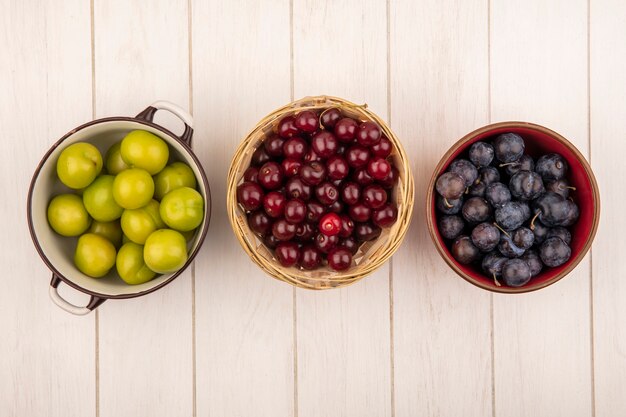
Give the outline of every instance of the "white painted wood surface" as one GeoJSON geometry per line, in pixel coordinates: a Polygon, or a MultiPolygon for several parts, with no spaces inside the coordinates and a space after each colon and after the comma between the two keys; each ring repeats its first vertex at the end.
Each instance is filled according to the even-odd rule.
{"type": "MultiPolygon", "coordinates": [[[[172,283],[150,296],[119,302],[105,302],[98,310],[97,330],[99,335],[98,368],[98,409],[100,417],[116,417],[124,415],[189,415],[193,412],[192,289],[192,273],[187,271],[172,283]]],[[[187,1],[162,0],[149,2],[120,0],[111,2],[95,1],[93,11],[94,43],[94,93],[96,117],[119,115],[135,115],[157,99],[169,100],[186,108],[189,103],[189,46],[187,29],[188,17],[187,1]]],[[[171,119],[165,119],[164,125],[170,126],[171,119]]],[[[164,114],[157,113],[155,120],[164,114]]]]}
{"type": "Polygon", "coordinates": [[[621,238],[626,226],[626,219],[622,213],[624,202],[621,191],[623,183],[620,178],[622,167],[621,155],[626,151],[626,119],[623,112],[626,107],[626,72],[621,69],[626,61],[626,48],[623,41],[626,37],[626,10],[620,0],[602,0],[591,2],[590,23],[592,28],[590,40],[590,153],[592,166],[599,183],[602,201],[602,218],[592,253],[592,316],[593,332],[592,336],[595,406],[596,416],[626,416],[626,404],[623,387],[626,378],[626,290],[624,259],[626,240],[621,238]]]}
{"type": "Polygon", "coordinates": [[[483,2],[463,2],[432,0],[416,4],[411,1],[391,2],[391,125],[406,145],[416,182],[416,202],[411,232],[393,260],[393,304],[395,391],[395,414],[400,417],[427,416],[491,415],[492,399],[490,294],[469,285],[450,270],[436,252],[425,225],[425,204],[426,188],[434,168],[445,151],[464,134],[488,123],[488,57],[487,4],[483,2]]]}
{"type": "Polygon", "coordinates": [[[290,101],[289,1],[194,1],[192,5],[193,91],[193,110],[196,121],[195,146],[204,165],[211,182],[213,209],[209,234],[218,238],[207,240],[196,264],[195,278],[197,385],[197,416],[291,416],[294,412],[294,348],[293,289],[264,275],[247,257],[234,236],[226,214],[226,177],[231,158],[240,142],[262,116],[290,101]]]}
{"type": "MultiPolygon", "coordinates": [[[[368,278],[347,288],[319,293],[301,289],[296,291],[298,416],[303,417],[332,416],[391,416],[391,383],[389,296],[389,266],[385,265],[368,278]]],[[[341,1],[295,0],[293,4],[294,80],[294,97],[299,98],[309,95],[326,94],[340,96],[357,103],[367,103],[370,109],[383,117],[387,116],[387,66],[386,5],[384,1],[341,1]]]]}
{"type": "MultiPolygon", "coordinates": [[[[359,1],[277,0],[75,1],[3,1],[0,22],[0,125],[4,130],[0,168],[0,262],[5,272],[0,300],[0,415],[5,416],[424,416],[626,416],[626,286],[623,281],[624,227],[621,162],[626,134],[626,4],[618,0],[532,1],[375,0],[359,1]],[[35,252],[25,220],[26,193],[33,170],[46,149],[68,130],[95,117],[134,115],[157,99],[169,99],[190,110],[195,118],[194,146],[211,182],[213,206],[210,233],[192,268],[156,294],[128,301],[109,301],[87,317],[73,317],[55,307],[46,297],[50,274],[35,252]],[[266,276],[247,259],[232,235],[225,213],[225,179],[230,159],[241,138],[267,113],[292,99],[315,94],[332,94],[363,103],[389,121],[409,152],[416,183],[415,215],[405,242],[392,261],[365,280],[345,289],[322,292],[299,291],[266,276]],[[508,119],[536,121],[562,133],[590,158],[602,192],[602,219],[592,252],[568,278],[544,290],[521,296],[494,295],[470,286],[451,272],[433,249],[424,222],[424,198],[431,171],[445,150],[462,135],[488,122],[508,119]]],[[[88,298],[64,286],[62,294],[78,304],[88,298]]],[[[156,120],[177,131],[181,124],[161,114],[156,120]]]]}
{"type": "MultiPolygon", "coordinates": [[[[539,292],[512,298],[494,294],[494,327],[495,413],[510,416],[526,416],[530,414],[541,414],[553,416],[587,416],[592,414],[592,377],[590,327],[590,265],[587,257],[568,278],[539,292]]],[[[551,7],[545,7],[545,2],[537,0],[518,3],[493,2],[491,12],[491,115],[493,121],[521,119],[549,126],[569,139],[584,155],[588,155],[587,32],[587,4],[584,0],[552,2],[551,7]],[[509,37],[509,33],[524,33],[525,36],[509,37]]]]}

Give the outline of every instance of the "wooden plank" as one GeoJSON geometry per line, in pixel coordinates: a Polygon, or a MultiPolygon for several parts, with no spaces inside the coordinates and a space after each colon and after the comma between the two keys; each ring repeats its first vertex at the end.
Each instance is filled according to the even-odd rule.
{"type": "Polygon", "coordinates": [[[595,387],[595,416],[615,416],[626,415],[626,399],[623,394],[623,388],[626,383],[626,325],[626,285],[624,281],[624,254],[626,250],[626,242],[621,235],[626,228],[626,221],[623,214],[624,198],[621,192],[622,187],[621,174],[622,167],[621,158],[626,151],[626,145],[623,139],[626,135],[626,120],[623,116],[623,110],[626,106],[626,76],[623,70],[626,63],[626,47],[623,41],[626,37],[626,8],[620,0],[595,0],[591,2],[590,19],[590,111],[591,159],[593,168],[601,189],[602,211],[599,229],[593,248],[592,258],[594,353],[595,387]]]}
{"type": "Polygon", "coordinates": [[[203,416],[292,416],[294,412],[294,346],[293,289],[288,285],[272,279],[263,273],[247,256],[233,235],[226,213],[226,177],[232,157],[239,143],[261,118],[290,100],[289,4],[288,0],[266,1],[192,1],[193,77],[193,107],[196,120],[196,148],[206,170],[212,188],[213,208],[210,231],[196,266],[197,390],[197,413],[203,416]]]}
{"type": "MultiPolygon", "coordinates": [[[[389,265],[385,264],[375,273],[358,283],[343,289],[320,292],[297,289],[298,385],[298,416],[391,416],[390,328],[389,313],[389,265]]],[[[296,0],[293,5],[294,83],[294,98],[323,94],[339,96],[357,103],[368,103],[370,110],[387,119],[387,64],[386,2],[381,0],[355,1],[330,1],[296,0]]]]}
{"type": "Polygon", "coordinates": [[[413,222],[403,245],[393,259],[393,299],[395,416],[457,416],[462,415],[487,416],[492,414],[490,294],[467,283],[451,271],[437,253],[425,227],[425,208],[426,190],[435,165],[448,148],[463,135],[478,127],[488,123],[488,10],[486,1],[463,2],[430,0],[425,2],[391,1],[391,112],[392,126],[405,145],[411,161],[416,185],[415,208],[413,222]]]}
{"type": "MultiPolygon", "coordinates": [[[[193,415],[192,303],[191,272],[187,271],[170,284],[157,292],[144,297],[122,301],[109,301],[99,308],[99,332],[100,416],[173,415],[193,415]]],[[[94,7],[95,45],[95,79],[96,115],[100,117],[116,115],[134,116],[157,99],[171,100],[185,108],[189,103],[188,9],[186,0],[170,1],[164,0],[147,3],[138,0],[108,2],[96,0],[94,7]]]]}
{"type": "MultiPolygon", "coordinates": [[[[517,296],[498,295],[494,299],[495,371],[495,415],[520,416],[534,415],[567,416],[591,416],[591,373],[589,288],[590,282],[590,266],[587,258],[567,278],[552,286],[535,293],[517,296]]],[[[520,3],[496,0],[492,2],[491,29],[492,95],[492,117],[494,121],[515,119],[539,123],[558,131],[575,144],[584,155],[588,153],[587,58],[587,1],[552,1],[549,6],[539,0],[520,3]]]]}
{"type": "MultiPolygon", "coordinates": [[[[94,416],[96,412],[95,357],[95,318],[93,314],[86,317],[73,316],[55,306],[47,296],[51,273],[40,260],[30,239],[26,221],[26,206],[29,181],[40,159],[51,145],[69,130],[91,118],[91,80],[90,11],[88,2],[75,0],[57,4],[46,2],[1,2],[3,12],[0,18],[0,48],[5,56],[0,62],[0,84],[3,92],[0,96],[0,121],[3,131],[0,185],[4,197],[0,203],[0,227],[3,237],[0,241],[0,263],[4,271],[4,289],[0,294],[0,327],[2,334],[0,345],[0,409],[5,416],[64,416],[71,415],[94,416]]],[[[62,285],[61,294],[76,305],[84,305],[88,300],[87,296],[62,285]]]]}

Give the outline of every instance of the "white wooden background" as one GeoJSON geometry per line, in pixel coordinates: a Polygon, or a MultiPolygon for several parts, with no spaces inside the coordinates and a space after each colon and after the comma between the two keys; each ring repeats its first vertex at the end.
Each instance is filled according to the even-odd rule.
{"type": "MultiPolygon", "coordinates": [[[[219,416],[292,417],[537,416],[626,416],[626,315],[624,159],[626,152],[626,3],[622,0],[153,0],[0,0],[0,267],[0,416],[219,416]],[[210,233],[193,267],[170,285],[149,296],[125,301],[109,301],[87,317],[73,317],[54,306],[47,297],[50,274],[35,252],[26,225],[26,193],[33,170],[48,147],[70,129],[93,118],[135,114],[157,99],[168,99],[189,109],[195,117],[195,148],[211,181],[213,205],[210,233]],[[265,276],[249,261],[233,237],[225,212],[225,178],[231,156],[243,136],[263,115],[297,97],[327,93],[364,103],[391,123],[410,155],[416,182],[416,210],[407,238],[394,258],[370,277],[352,287],[319,293],[295,289],[265,276]],[[568,136],[591,161],[602,191],[602,219],[592,252],[567,279],[539,292],[517,296],[495,295],[467,284],[448,269],[430,243],[424,220],[425,187],[438,158],[462,135],[486,123],[510,119],[534,121],[568,136]]],[[[63,295],[80,304],[87,297],[66,288],[63,295]]]]}

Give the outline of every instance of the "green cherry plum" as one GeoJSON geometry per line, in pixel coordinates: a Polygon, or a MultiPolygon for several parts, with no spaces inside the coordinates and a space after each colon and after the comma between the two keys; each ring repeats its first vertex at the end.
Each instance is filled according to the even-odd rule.
{"type": "Polygon", "coordinates": [[[113,186],[115,177],[111,175],[101,175],[92,182],[83,192],[83,202],[89,214],[96,220],[102,222],[109,222],[119,218],[124,210],[115,200],[113,194],[113,186]]]}
{"type": "Polygon", "coordinates": [[[98,278],[106,275],[115,263],[116,256],[116,252],[115,248],[111,242],[105,238],[99,235],[91,233],[84,233],[78,240],[74,257],[74,262],[78,269],[85,274],[94,278],[98,278]]]}
{"type": "Polygon", "coordinates": [[[169,273],[174,272],[182,268],[187,260],[187,250],[185,237],[180,233],[174,230],[168,229],[161,229],[152,233],[145,242],[143,254],[144,260],[149,269],[158,273],[169,273]]]}
{"type": "Polygon", "coordinates": [[[80,197],[74,194],[62,194],[53,198],[48,206],[47,213],[48,222],[54,231],[59,234],[66,237],[79,236],[88,229],[92,220],[84,206],[83,201],[80,197]]]}
{"type": "Polygon", "coordinates": [[[122,171],[115,177],[113,185],[113,195],[116,202],[122,207],[126,209],[134,209],[142,207],[148,203],[153,198],[154,192],[154,184],[152,176],[145,170],[137,168],[133,168],[122,171]]]}
{"type": "Polygon", "coordinates": [[[123,232],[132,242],[143,245],[150,234],[159,229],[167,227],[161,218],[159,210],[159,203],[155,200],[151,200],[148,204],[143,207],[136,209],[128,209],[124,211],[121,217],[121,227],[123,232]]]}
{"type": "Polygon", "coordinates": [[[62,151],[57,161],[56,170],[59,178],[63,184],[73,189],[81,189],[87,187],[97,176],[102,171],[103,161],[100,151],[95,146],[85,142],[79,142],[69,146],[62,151]]]}
{"type": "Polygon", "coordinates": [[[186,164],[182,162],[174,162],[166,167],[155,176],[155,199],[160,200],[169,192],[182,187],[196,188],[196,178],[191,168],[186,164]]]}
{"type": "Polygon", "coordinates": [[[120,150],[123,161],[130,166],[143,169],[154,175],[161,171],[165,166],[169,158],[169,149],[167,143],[157,136],[144,130],[134,130],[127,134],[122,141],[120,150]]]}
{"type": "Polygon", "coordinates": [[[144,246],[132,242],[128,242],[123,245],[118,252],[116,259],[116,268],[119,276],[129,285],[138,285],[149,281],[156,276],[155,272],[148,268],[144,260],[144,246]]]}
{"type": "Polygon", "coordinates": [[[116,175],[126,169],[130,168],[128,164],[124,161],[121,155],[121,141],[111,146],[108,150],[105,157],[105,166],[108,173],[112,175],[116,175]]]}
{"type": "Polygon", "coordinates": [[[106,222],[101,222],[94,220],[88,230],[89,233],[93,233],[101,236],[105,238],[111,242],[118,249],[122,244],[123,234],[119,219],[114,221],[106,222]]]}
{"type": "Polygon", "coordinates": [[[172,191],[163,197],[160,207],[160,215],[164,222],[171,228],[180,231],[189,231],[194,229],[200,225],[203,219],[204,213],[204,200],[199,192],[189,187],[183,187],[172,191]]]}

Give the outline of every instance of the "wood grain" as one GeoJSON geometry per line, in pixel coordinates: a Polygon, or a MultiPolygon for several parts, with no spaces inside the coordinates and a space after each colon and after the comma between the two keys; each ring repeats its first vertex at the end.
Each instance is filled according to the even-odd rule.
{"type": "MultiPolygon", "coordinates": [[[[0,2],[3,11],[0,20],[0,49],[4,57],[0,60],[0,125],[4,131],[1,143],[0,184],[2,195],[0,202],[0,264],[3,268],[3,289],[0,294],[0,409],[3,416],[64,416],[71,415],[94,416],[96,412],[95,351],[95,316],[81,317],[71,316],[54,305],[47,296],[51,274],[37,254],[31,241],[26,222],[26,205],[29,182],[38,163],[50,146],[69,130],[91,118],[90,16],[88,3],[76,0],[58,4],[50,2],[0,2]],[[67,25],[67,19],[72,19],[75,24],[67,25]]],[[[89,298],[62,284],[60,289],[63,297],[78,305],[85,305],[89,298]]]]}
{"type": "MultiPolygon", "coordinates": [[[[495,382],[496,415],[519,416],[535,415],[566,416],[589,416],[591,412],[591,373],[589,288],[590,282],[590,265],[587,257],[569,276],[554,285],[538,292],[510,297],[505,295],[494,296],[495,382]]],[[[570,140],[585,156],[588,152],[587,51],[587,1],[553,1],[548,8],[541,0],[519,3],[496,0],[491,4],[492,117],[494,121],[515,119],[539,123],[555,130],[570,140]]]]}
{"type": "Polygon", "coordinates": [[[235,239],[226,214],[226,175],[235,149],[244,137],[262,117],[290,100],[289,2],[284,0],[272,1],[239,1],[196,1],[192,2],[193,54],[193,108],[196,121],[196,148],[206,170],[212,188],[213,210],[209,234],[196,265],[197,395],[197,412],[199,416],[294,416],[294,346],[293,289],[288,285],[272,279],[253,264],[235,239]]]}
{"type": "Polygon", "coordinates": [[[623,212],[624,202],[622,187],[623,156],[626,151],[626,120],[623,116],[626,105],[626,75],[624,71],[626,64],[626,47],[623,41],[626,37],[626,10],[622,1],[608,0],[595,0],[591,4],[590,19],[590,104],[591,163],[600,186],[602,204],[600,225],[592,251],[593,279],[593,298],[595,409],[595,416],[617,416],[626,415],[626,401],[622,388],[626,382],[626,286],[624,282],[624,254],[626,250],[626,242],[623,238],[626,222],[623,212]]]}
{"type": "Polygon", "coordinates": [[[396,416],[434,415],[438,416],[491,415],[491,385],[490,294],[467,283],[451,271],[437,253],[429,237],[425,222],[425,203],[426,189],[436,163],[449,147],[464,134],[488,122],[488,88],[487,11],[486,3],[481,1],[462,2],[433,0],[416,4],[409,1],[391,2],[391,112],[392,126],[405,145],[412,161],[416,187],[416,200],[413,222],[403,245],[393,259],[393,279],[395,394],[396,416]]]}
{"type": "MultiPolygon", "coordinates": [[[[298,416],[391,416],[390,328],[389,315],[389,267],[387,263],[370,276],[347,288],[320,292],[297,289],[298,359],[298,416]]],[[[380,0],[356,1],[330,1],[296,0],[293,7],[294,47],[294,98],[310,95],[326,94],[338,96],[357,103],[367,103],[370,109],[385,119],[387,115],[387,83],[386,4],[380,0]]]]}
{"type": "MultiPolygon", "coordinates": [[[[620,155],[625,154],[626,60],[626,4],[619,0],[526,1],[494,0],[345,0],[233,0],[91,1],[35,1],[0,0],[0,87],[0,125],[4,129],[0,147],[0,263],[6,272],[0,297],[0,415],[5,416],[129,416],[146,415],[292,417],[351,416],[626,416],[623,387],[626,381],[626,293],[620,256],[624,253],[620,155]],[[94,314],[76,318],[54,306],[47,297],[50,273],[34,250],[25,219],[28,183],[41,156],[64,133],[95,116],[134,115],[159,98],[193,110],[195,121],[194,146],[211,182],[213,206],[210,231],[193,267],[159,292],[133,300],[105,302],[94,314]],[[225,179],[232,155],[244,135],[266,114],[294,98],[326,93],[367,104],[390,123],[409,153],[416,184],[414,219],[404,243],[392,260],[371,276],[349,288],[320,292],[294,289],[263,274],[247,257],[233,236],[225,211],[225,179]],[[515,119],[540,123],[563,134],[590,158],[602,192],[602,218],[592,253],[564,280],[538,292],[517,296],[492,295],[459,279],[438,256],[427,233],[424,217],[426,186],[439,157],[462,135],[489,122],[515,119]]],[[[80,305],[89,297],[62,285],[61,295],[80,305]]],[[[180,133],[181,123],[159,111],[157,121],[180,133]]]]}
{"type": "MultiPolygon", "coordinates": [[[[99,327],[100,416],[173,415],[191,415],[193,410],[192,309],[191,272],[187,271],[170,284],[155,293],[136,299],[106,302],[99,309],[99,327]]],[[[96,116],[128,115],[133,116],[156,100],[169,100],[186,108],[189,102],[189,82],[188,13],[186,0],[145,2],[139,1],[95,1],[94,10],[95,49],[95,80],[96,116]]],[[[157,112],[156,122],[169,121],[157,112]]]]}

